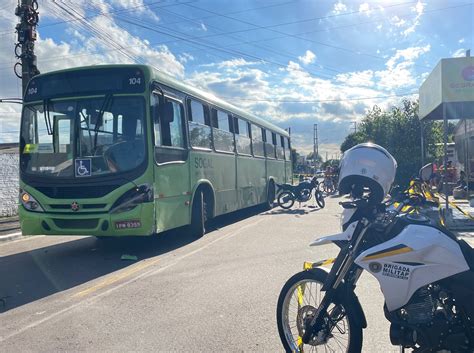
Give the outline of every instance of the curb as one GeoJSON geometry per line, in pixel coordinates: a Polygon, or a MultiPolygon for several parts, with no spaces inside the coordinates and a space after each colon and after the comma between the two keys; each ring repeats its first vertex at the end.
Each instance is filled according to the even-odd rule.
{"type": "Polygon", "coordinates": [[[15,232],[17,233],[13,233],[4,235],[0,235],[0,243],[14,240],[18,239],[22,237],[22,233],[20,232],[15,232]]]}

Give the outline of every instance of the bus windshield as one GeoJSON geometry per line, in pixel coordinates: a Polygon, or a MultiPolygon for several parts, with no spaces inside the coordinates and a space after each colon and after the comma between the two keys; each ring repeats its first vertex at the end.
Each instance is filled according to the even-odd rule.
{"type": "Polygon", "coordinates": [[[46,100],[41,104],[33,104],[27,105],[23,108],[20,142],[20,162],[23,173],[36,174],[60,177],[88,177],[106,175],[132,170],[142,164],[145,158],[145,99],[140,96],[120,96],[106,95],[101,97],[82,99],[46,100]]]}

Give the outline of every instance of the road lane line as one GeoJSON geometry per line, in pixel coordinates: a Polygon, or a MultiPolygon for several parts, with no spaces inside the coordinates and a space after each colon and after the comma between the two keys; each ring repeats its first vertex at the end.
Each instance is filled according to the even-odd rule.
{"type": "MultiPolygon", "coordinates": [[[[243,230],[247,228],[258,224],[264,221],[267,218],[260,218],[253,222],[246,224],[235,231],[225,234],[202,246],[178,258],[171,263],[161,268],[155,270],[151,269],[127,280],[115,286],[93,296],[82,300],[47,316],[37,321],[31,323],[11,333],[4,336],[0,336],[0,342],[5,341],[22,333],[28,330],[38,326],[56,317],[69,312],[82,305],[90,304],[139,279],[154,275],[172,267],[176,265],[184,259],[206,249],[217,242],[231,238],[239,234],[243,230]]],[[[106,285],[99,287],[96,285],[93,290],[86,292],[90,294],[106,285]]],[[[129,272],[128,276],[139,271],[129,272]]],[[[157,263],[159,259],[156,259],[153,263],[157,263]]],[[[142,267],[144,268],[150,267],[148,266],[142,267]]]]}
{"type": "MultiPolygon", "coordinates": [[[[134,274],[140,271],[148,268],[164,259],[160,257],[152,260],[143,260],[139,263],[134,266],[123,271],[117,274],[110,276],[102,281],[88,288],[76,293],[71,296],[73,298],[80,298],[97,291],[101,289],[133,275],[134,274]]],[[[197,249],[186,254],[179,258],[176,262],[177,262],[184,258],[192,255],[198,252],[203,250],[209,246],[221,240],[226,239],[230,237],[235,233],[239,233],[240,231],[258,223],[264,219],[262,219],[245,225],[241,227],[237,230],[222,235],[210,242],[197,249]]],[[[165,266],[166,269],[170,266],[165,266]]]]}
{"type": "MultiPolygon", "coordinates": [[[[0,239],[0,247],[11,245],[11,244],[26,241],[33,239],[35,239],[45,237],[45,235],[35,235],[33,236],[24,236],[20,237],[17,239],[9,241],[1,241],[0,239]]],[[[14,234],[9,234],[9,236],[12,235],[16,235],[16,233],[12,233],[14,234]]],[[[21,234],[20,232],[18,235],[21,234]]]]}
{"type": "Polygon", "coordinates": [[[20,232],[17,232],[8,234],[0,235],[0,240],[6,238],[13,236],[19,235],[23,234],[20,232]]]}
{"type": "MultiPolygon", "coordinates": [[[[5,341],[22,333],[28,330],[38,326],[56,317],[69,312],[82,305],[91,304],[96,301],[137,280],[146,277],[151,276],[170,268],[174,266],[184,259],[199,252],[220,241],[231,238],[235,236],[248,227],[256,225],[264,221],[267,218],[261,218],[253,222],[246,224],[235,231],[225,234],[202,246],[178,258],[171,263],[161,268],[155,270],[151,269],[127,280],[94,296],[86,298],[79,302],[73,304],[69,306],[21,328],[13,332],[2,337],[0,335],[0,342],[5,341]]],[[[93,291],[89,291],[88,294],[95,292],[93,291]]],[[[95,291],[100,288],[96,287],[95,291]]],[[[157,261],[153,263],[159,262],[157,261]]]]}
{"type": "Polygon", "coordinates": [[[90,287],[71,296],[73,298],[78,298],[83,297],[98,290],[102,288],[110,285],[128,277],[159,262],[164,259],[160,258],[151,260],[144,260],[140,262],[134,266],[127,269],[117,274],[110,276],[104,280],[90,287]]]}

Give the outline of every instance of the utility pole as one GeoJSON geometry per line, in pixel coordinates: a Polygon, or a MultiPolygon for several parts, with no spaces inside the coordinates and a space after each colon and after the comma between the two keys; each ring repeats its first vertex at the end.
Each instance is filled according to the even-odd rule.
{"type": "Polygon", "coordinates": [[[313,158],[314,174],[316,173],[317,167],[317,157],[319,152],[318,150],[319,146],[318,145],[318,124],[314,124],[313,131],[313,158]]]}
{"type": "Polygon", "coordinates": [[[354,127],[354,133],[357,133],[357,121],[354,121],[352,122],[354,125],[353,129],[354,127]]]}
{"type": "Polygon", "coordinates": [[[19,17],[20,21],[16,26],[16,30],[18,37],[15,47],[15,57],[20,60],[15,64],[14,69],[16,76],[22,80],[22,94],[24,96],[28,82],[31,78],[40,73],[36,66],[37,60],[36,56],[34,53],[34,43],[37,38],[36,26],[39,20],[38,11],[37,13],[38,5],[37,0],[22,0],[18,0],[18,5],[15,10],[15,15],[19,17]]]}

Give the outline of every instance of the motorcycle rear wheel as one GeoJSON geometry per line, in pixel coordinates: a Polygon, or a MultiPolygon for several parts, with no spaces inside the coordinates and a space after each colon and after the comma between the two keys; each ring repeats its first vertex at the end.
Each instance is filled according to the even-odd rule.
{"type": "Polygon", "coordinates": [[[315,195],[316,202],[321,209],[325,207],[325,200],[323,194],[318,190],[316,190],[315,195]]]}
{"type": "Polygon", "coordinates": [[[277,201],[279,206],[284,209],[290,209],[293,205],[295,201],[294,195],[291,192],[287,191],[282,191],[278,196],[278,197],[277,201]]]}
{"type": "Polygon", "coordinates": [[[331,304],[328,310],[327,322],[332,319],[334,325],[328,334],[319,341],[315,338],[308,344],[303,344],[301,339],[304,333],[304,318],[315,313],[323,296],[320,290],[327,276],[326,272],[320,269],[305,271],[295,274],[285,283],[279,296],[277,307],[277,325],[282,344],[286,352],[328,352],[347,352],[354,353],[361,352],[362,344],[362,328],[355,318],[354,311],[350,302],[331,304]],[[337,315],[337,319],[331,315],[337,315]]]}

